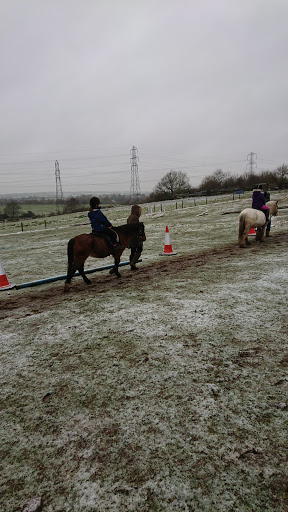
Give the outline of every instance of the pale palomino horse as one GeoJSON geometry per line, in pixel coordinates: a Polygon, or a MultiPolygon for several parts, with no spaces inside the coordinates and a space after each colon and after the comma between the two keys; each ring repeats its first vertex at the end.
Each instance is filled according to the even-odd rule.
{"type": "MultiPolygon", "coordinates": [[[[267,223],[265,214],[260,210],[255,209],[251,208],[246,208],[240,213],[239,220],[239,247],[243,248],[250,244],[248,237],[251,228],[257,228],[256,235],[256,240],[262,242],[264,241],[265,229],[267,223]]],[[[276,216],[278,213],[278,201],[269,201],[266,205],[270,207],[269,217],[271,220],[271,216],[276,216]]]]}

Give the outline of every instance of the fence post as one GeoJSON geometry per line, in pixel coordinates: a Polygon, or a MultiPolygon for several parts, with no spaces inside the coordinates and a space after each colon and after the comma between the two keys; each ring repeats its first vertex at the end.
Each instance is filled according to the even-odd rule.
{"type": "Polygon", "coordinates": [[[183,199],[182,201],[182,209],[183,207],[183,199]]]}
{"type": "Polygon", "coordinates": [[[47,228],[47,224],[46,220],[44,220],[45,230],[47,228]]]}
{"type": "Polygon", "coordinates": [[[234,192],[233,194],[233,201],[234,199],[234,192]]]}
{"type": "Polygon", "coordinates": [[[21,227],[22,233],[24,231],[24,227],[22,221],[21,223],[21,227]]]}
{"type": "Polygon", "coordinates": [[[196,206],[196,200],[194,198],[194,206],[196,206]]]}
{"type": "Polygon", "coordinates": [[[176,203],[176,210],[177,208],[177,201],[176,203]]]}
{"type": "Polygon", "coordinates": [[[160,209],[161,207],[161,213],[162,211],[162,204],[161,202],[160,209]]]}
{"type": "Polygon", "coordinates": [[[206,205],[207,203],[207,196],[206,198],[206,205]]]}
{"type": "Polygon", "coordinates": [[[154,213],[155,211],[155,203],[154,205],[154,213]]]}

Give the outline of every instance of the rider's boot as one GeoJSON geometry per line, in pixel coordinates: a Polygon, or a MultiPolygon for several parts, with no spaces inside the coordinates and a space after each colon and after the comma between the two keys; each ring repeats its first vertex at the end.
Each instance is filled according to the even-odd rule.
{"type": "Polygon", "coordinates": [[[120,243],[115,243],[113,246],[113,252],[117,252],[121,249],[123,248],[120,243]]]}
{"type": "Polygon", "coordinates": [[[112,253],[112,255],[113,255],[119,251],[122,247],[116,240],[111,240],[111,238],[106,237],[106,242],[112,253]]]}

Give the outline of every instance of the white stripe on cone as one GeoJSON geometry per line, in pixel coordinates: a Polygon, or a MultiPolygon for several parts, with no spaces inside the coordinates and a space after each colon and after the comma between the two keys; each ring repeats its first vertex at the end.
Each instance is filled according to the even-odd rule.
{"type": "Polygon", "coordinates": [[[160,255],[175,255],[178,253],[173,251],[170,239],[170,236],[168,226],[166,226],[165,238],[165,242],[164,249],[163,253],[160,253],[160,255]]]}
{"type": "Polygon", "coordinates": [[[5,290],[10,289],[15,287],[15,285],[14,284],[10,284],[5,273],[5,271],[2,263],[0,259],[0,290],[5,290]]]}

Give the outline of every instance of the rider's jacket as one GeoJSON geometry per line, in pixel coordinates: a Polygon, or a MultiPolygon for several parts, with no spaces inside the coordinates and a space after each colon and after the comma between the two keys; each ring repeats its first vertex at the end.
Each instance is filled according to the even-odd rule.
{"type": "Polygon", "coordinates": [[[102,212],[100,207],[99,207],[92,210],[91,208],[88,213],[89,220],[90,218],[91,226],[93,231],[103,231],[108,227],[112,227],[112,224],[102,212]]]}
{"type": "Polygon", "coordinates": [[[263,192],[259,189],[255,189],[254,191],[253,189],[252,200],[252,208],[258,209],[260,210],[266,203],[263,192]]]}

